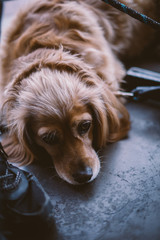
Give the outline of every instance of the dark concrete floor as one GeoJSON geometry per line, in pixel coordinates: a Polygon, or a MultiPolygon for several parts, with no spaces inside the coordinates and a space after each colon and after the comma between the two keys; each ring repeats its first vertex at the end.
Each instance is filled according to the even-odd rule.
{"type": "MultiPolygon", "coordinates": [[[[147,101],[149,102],[139,103],[129,102],[127,105],[131,117],[132,127],[127,138],[116,143],[108,145],[101,153],[101,159],[102,165],[100,173],[97,179],[93,182],[84,186],[73,186],[66,183],[58,177],[52,165],[49,164],[35,163],[25,168],[35,174],[44,188],[51,198],[53,205],[53,216],[57,231],[57,235],[56,239],[71,240],[160,240],[160,104],[156,102],[147,101]]],[[[141,62],[140,65],[147,68],[159,71],[160,73],[160,68],[159,64],[151,62],[150,64],[141,62]]],[[[7,8],[4,15],[4,23],[7,15],[7,8]]],[[[9,6],[9,2],[6,4],[9,6]]]]}
{"type": "Polygon", "coordinates": [[[27,168],[35,174],[40,181],[44,188],[50,196],[54,205],[53,214],[59,234],[66,240],[101,240],[119,240],[123,239],[130,240],[160,240],[160,110],[160,106],[153,103],[128,103],[127,107],[131,115],[132,128],[127,139],[118,142],[107,146],[102,153],[102,166],[101,171],[97,179],[93,182],[85,186],[77,187],[72,186],[59,179],[52,166],[47,166],[34,164],[27,168]]]}

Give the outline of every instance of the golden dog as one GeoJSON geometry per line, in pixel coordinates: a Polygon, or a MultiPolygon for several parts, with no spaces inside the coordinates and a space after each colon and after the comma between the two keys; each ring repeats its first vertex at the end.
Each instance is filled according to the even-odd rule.
{"type": "MultiPolygon", "coordinates": [[[[4,140],[5,148],[11,160],[23,164],[27,164],[40,157],[42,148],[51,157],[57,172],[61,178],[72,184],[80,184],[92,181],[100,171],[100,162],[96,151],[101,148],[108,142],[114,142],[126,136],[130,126],[129,115],[121,100],[116,94],[125,75],[125,70],[120,60],[124,55],[128,58],[135,56],[147,46],[152,39],[154,32],[151,28],[124,14],[99,0],[35,0],[19,13],[6,34],[1,56],[1,117],[8,130],[4,140]]],[[[121,2],[151,17],[155,17],[156,5],[154,0],[121,0],[121,2]]]]}

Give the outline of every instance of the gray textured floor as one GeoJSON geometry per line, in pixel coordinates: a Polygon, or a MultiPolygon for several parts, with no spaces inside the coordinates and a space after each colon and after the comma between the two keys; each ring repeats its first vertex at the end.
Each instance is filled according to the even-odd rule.
{"type": "MultiPolygon", "coordinates": [[[[160,240],[160,104],[152,102],[136,103],[131,103],[126,104],[131,116],[132,127],[127,139],[106,146],[102,153],[102,166],[101,171],[97,179],[93,182],[85,186],[77,187],[72,186],[66,183],[57,176],[53,167],[48,164],[33,164],[27,168],[37,177],[44,188],[51,198],[54,207],[53,214],[57,230],[57,235],[56,239],[73,240],[153,240],[160,240]]],[[[141,66],[159,71],[160,72],[159,64],[141,63],[141,66]]],[[[8,2],[6,6],[3,20],[3,24],[7,24],[7,18],[11,3],[8,2]]],[[[11,17],[11,11],[8,16],[11,17]]]]}
{"type": "Polygon", "coordinates": [[[103,150],[102,166],[101,171],[98,177],[94,182],[82,187],[75,187],[71,186],[59,179],[52,166],[39,166],[33,165],[28,168],[35,174],[51,197],[54,207],[53,215],[55,220],[58,231],[63,237],[62,239],[92,240],[113,240],[118,240],[123,239],[132,240],[159,240],[160,238],[160,111],[160,107],[150,103],[143,104],[129,103],[127,106],[131,115],[132,127],[128,139],[123,140],[108,146],[103,150]]]}

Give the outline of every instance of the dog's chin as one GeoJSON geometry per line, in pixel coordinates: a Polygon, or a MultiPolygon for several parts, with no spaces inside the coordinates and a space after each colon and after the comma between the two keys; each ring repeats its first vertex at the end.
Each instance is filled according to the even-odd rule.
{"type": "Polygon", "coordinates": [[[56,171],[60,178],[67,182],[68,183],[72,185],[82,185],[92,182],[95,178],[96,180],[96,178],[100,171],[100,163],[99,159],[95,159],[97,160],[94,160],[94,167],[91,168],[93,173],[93,174],[90,180],[80,183],[75,181],[74,178],[67,173],[63,170],[63,171],[59,169],[55,164],[55,167],[56,171]]]}

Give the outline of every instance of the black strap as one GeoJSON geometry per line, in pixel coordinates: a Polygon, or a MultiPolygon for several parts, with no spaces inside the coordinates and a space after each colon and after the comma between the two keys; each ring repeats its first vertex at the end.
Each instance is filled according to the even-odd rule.
{"type": "Polygon", "coordinates": [[[158,30],[160,30],[160,23],[141,13],[140,13],[133,9],[123,4],[116,0],[101,0],[104,2],[111,5],[112,6],[121,11],[142,22],[158,30]]]}

